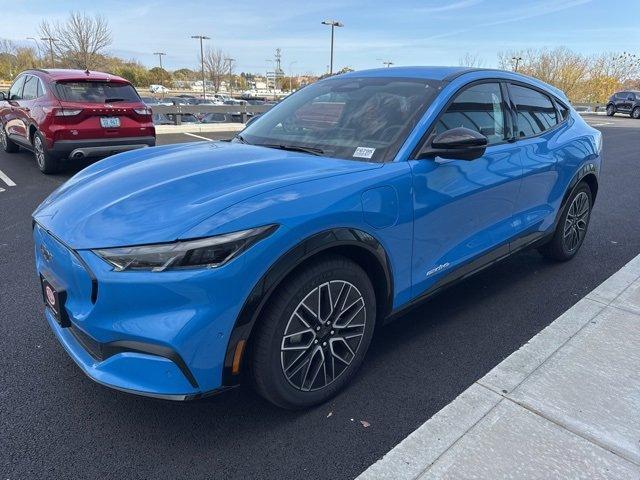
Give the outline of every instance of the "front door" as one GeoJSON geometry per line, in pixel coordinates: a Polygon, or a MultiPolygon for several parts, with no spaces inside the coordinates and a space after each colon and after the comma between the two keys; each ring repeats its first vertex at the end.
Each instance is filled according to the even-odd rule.
{"type": "Polygon", "coordinates": [[[420,296],[436,285],[453,279],[484,261],[507,253],[509,249],[508,242],[514,233],[512,217],[521,179],[522,169],[518,145],[511,143],[511,120],[509,111],[503,98],[501,85],[498,81],[474,84],[460,91],[436,122],[428,141],[435,135],[456,127],[466,127],[477,131],[488,137],[488,147],[482,157],[471,161],[436,158],[410,161],[413,175],[414,203],[414,236],[412,269],[414,297],[420,296]]]}

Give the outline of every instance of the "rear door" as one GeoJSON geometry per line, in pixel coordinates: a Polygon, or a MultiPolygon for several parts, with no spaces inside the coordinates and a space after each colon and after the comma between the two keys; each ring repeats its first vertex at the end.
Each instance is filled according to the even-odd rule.
{"type": "Polygon", "coordinates": [[[545,92],[524,84],[509,83],[509,94],[515,110],[515,128],[516,144],[520,147],[523,172],[522,185],[516,206],[514,217],[514,225],[523,243],[529,239],[529,235],[534,236],[548,229],[555,219],[557,196],[565,192],[561,187],[564,181],[559,174],[557,164],[561,156],[569,157],[572,151],[562,149],[565,131],[569,128],[565,119],[568,114],[568,109],[559,110],[550,96],[545,92]]]}
{"type": "Polygon", "coordinates": [[[30,143],[29,134],[29,128],[32,122],[32,109],[38,96],[38,87],[39,79],[33,75],[25,75],[25,80],[22,94],[20,99],[15,101],[15,116],[20,122],[18,135],[19,134],[23,143],[30,143]]]}
{"type": "Polygon", "coordinates": [[[484,134],[489,143],[484,156],[470,161],[439,158],[410,161],[413,175],[414,205],[413,282],[413,296],[417,297],[439,284],[449,282],[495,257],[509,253],[508,242],[513,235],[512,216],[520,185],[522,171],[519,147],[511,142],[511,114],[504,100],[502,86],[498,80],[472,84],[463,88],[439,117],[428,136],[426,143],[435,135],[457,127],[466,127],[484,134]]]}
{"type": "Polygon", "coordinates": [[[629,92],[620,92],[616,94],[616,109],[619,111],[628,111],[630,108],[629,96],[629,92]]]}
{"type": "Polygon", "coordinates": [[[137,113],[146,107],[131,84],[112,81],[60,81],[55,83],[54,88],[55,94],[66,114],[63,118],[68,128],[60,131],[57,140],[83,140],[109,138],[113,139],[153,135],[150,115],[137,113]]]}

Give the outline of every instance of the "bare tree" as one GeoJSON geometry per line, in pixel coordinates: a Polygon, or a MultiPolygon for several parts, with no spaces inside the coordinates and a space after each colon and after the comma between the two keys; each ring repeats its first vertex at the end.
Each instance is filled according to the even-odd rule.
{"type": "Polygon", "coordinates": [[[80,12],[72,12],[64,23],[57,22],[53,23],[43,19],[38,30],[41,36],[55,39],[53,45],[56,53],[69,67],[88,69],[96,67],[103,51],[112,43],[111,32],[107,21],[104,17],[97,15],[92,17],[80,12]]]}
{"type": "Polygon", "coordinates": [[[222,81],[228,69],[228,65],[227,61],[228,55],[219,49],[215,49],[207,48],[204,53],[204,65],[208,77],[214,85],[214,91],[218,93],[222,81]]]}
{"type": "Polygon", "coordinates": [[[459,58],[458,62],[459,66],[463,66],[467,67],[476,68],[484,67],[485,61],[480,58],[479,54],[467,52],[459,58]]]}

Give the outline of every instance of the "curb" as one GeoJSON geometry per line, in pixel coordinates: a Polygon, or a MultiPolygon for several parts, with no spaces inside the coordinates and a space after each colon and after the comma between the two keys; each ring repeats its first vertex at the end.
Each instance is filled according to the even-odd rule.
{"type": "MultiPolygon", "coordinates": [[[[471,386],[360,475],[357,480],[440,478],[442,473],[450,468],[470,466],[481,468],[492,463],[499,463],[501,454],[510,459],[512,472],[517,472],[520,466],[514,457],[514,450],[526,448],[506,438],[499,447],[492,450],[494,458],[461,455],[483,442],[491,442],[485,438],[487,430],[508,416],[516,417],[553,431],[549,435],[564,436],[564,441],[578,443],[583,453],[592,455],[596,458],[586,456],[581,468],[580,478],[606,478],[598,468],[610,469],[611,478],[627,478],[628,472],[640,472],[639,462],[640,453],[626,451],[607,436],[597,435],[587,428],[563,419],[551,419],[529,407],[519,391],[525,382],[551,363],[547,361],[558,356],[560,349],[564,351],[575,337],[583,337],[594,330],[596,324],[616,323],[611,311],[624,315],[626,311],[640,316],[640,309],[628,301],[633,284],[640,290],[640,255],[638,255],[530,340],[471,386]],[[454,463],[461,459],[462,465],[454,463]]],[[[490,474],[485,471],[474,470],[482,478],[490,474]]],[[[550,439],[541,438],[543,448],[554,448],[543,443],[550,439]]],[[[515,424],[511,427],[517,431],[519,425],[515,424]]]]}

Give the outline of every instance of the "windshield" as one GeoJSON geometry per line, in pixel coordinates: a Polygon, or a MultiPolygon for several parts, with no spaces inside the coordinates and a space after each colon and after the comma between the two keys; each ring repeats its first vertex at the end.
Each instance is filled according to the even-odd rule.
{"type": "Polygon", "coordinates": [[[55,85],[58,98],[63,101],[87,103],[126,102],[139,102],[140,98],[135,90],[131,85],[127,84],[111,82],[93,81],[70,81],[66,82],[57,82],[55,85]]]}
{"type": "Polygon", "coordinates": [[[318,154],[346,159],[379,162],[385,162],[393,159],[406,137],[436,96],[441,82],[430,80],[406,78],[350,78],[329,79],[306,87],[287,98],[248,126],[241,134],[242,140],[247,143],[278,148],[292,147],[313,150],[318,154]]]}

